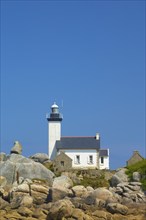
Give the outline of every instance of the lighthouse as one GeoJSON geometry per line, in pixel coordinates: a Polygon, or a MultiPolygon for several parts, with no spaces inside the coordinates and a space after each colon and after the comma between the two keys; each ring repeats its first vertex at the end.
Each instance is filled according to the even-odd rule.
{"type": "Polygon", "coordinates": [[[47,116],[48,124],[48,151],[49,159],[52,160],[55,158],[57,151],[56,153],[56,149],[55,147],[56,141],[61,139],[61,123],[62,119],[63,119],[61,114],[59,113],[59,109],[58,105],[54,102],[54,103],[51,107],[51,111],[50,115],[47,116]]]}

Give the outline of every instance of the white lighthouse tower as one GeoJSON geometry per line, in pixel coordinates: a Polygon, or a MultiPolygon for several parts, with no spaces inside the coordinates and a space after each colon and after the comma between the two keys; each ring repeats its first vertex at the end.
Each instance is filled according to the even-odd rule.
{"type": "Polygon", "coordinates": [[[51,107],[51,112],[49,116],[47,116],[48,124],[48,149],[49,159],[52,160],[55,158],[57,152],[56,151],[55,145],[57,140],[60,140],[61,136],[61,126],[62,116],[59,112],[59,109],[55,102],[51,107]]]}

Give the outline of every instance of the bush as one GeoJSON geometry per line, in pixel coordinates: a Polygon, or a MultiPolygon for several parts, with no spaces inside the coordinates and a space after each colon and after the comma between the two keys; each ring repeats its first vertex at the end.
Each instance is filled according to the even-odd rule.
{"type": "Polygon", "coordinates": [[[86,187],[89,186],[93,187],[94,189],[100,187],[108,187],[109,186],[109,182],[104,178],[104,175],[100,176],[102,177],[96,178],[98,177],[94,178],[84,177],[83,180],[82,179],[80,185],[82,185],[86,187]]]}
{"type": "Polygon", "coordinates": [[[128,171],[127,169],[126,173],[129,177],[131,181],[132,180],[133,172],[138,172],[140,173],[142,178],[141,179],[142,186],[143,190],[146,190],[146,159],[144,159],[132,165],[128,166],[127,167],[128,171]]]}

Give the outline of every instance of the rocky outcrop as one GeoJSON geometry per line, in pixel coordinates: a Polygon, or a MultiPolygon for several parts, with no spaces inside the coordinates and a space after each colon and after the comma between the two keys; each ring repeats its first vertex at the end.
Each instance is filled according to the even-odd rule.
{"type": "Polygon", "coordinates": [[[95,211],[94,211],[92,215],[93,215],[93,219],[96,218],[94,219],[105,220],[109,220],[107,219],[112,220],[112,215],[111,214],[106,212],[106,211],[101,210],[97,210],[95,211]]]}
{"type": "Polygon", "coordinates": [[[53,202],[50,208],[47,216],[47,220],[61,220],[64,216],[64,218],[68,218],[72,216],[74,206],[73,205],[69,200],[65,199],[57,201],[54,204],[53,202]]]}
{"type": "Polygon", "coordinates": [[[14,163],[8,160],[6,161],[4,161],[0,163],[1,176],[2,176],[1,178],[5,177],[7,182],[7,184],[11,184],[15,181],[16,177],[16,167],[14,163]]]}
{"type": "Polygon", "coordinates": [[[53,185],[49,192],[49,201],[51,201],[55,202],[68,196],[70,197],[74,194],[73,193],[70,189],[73,185],[73,184],[72,180],[68,177],[64,175],[62,175],[62,176],[54,178],[53,185]]]}
{"type": "Polygon", "coordinates": [[[137,203],[141,203],[146,202],[146,198],[144,192],[142,190],[141,185],[143,185],[139,182],[124,182],[122,183],[118,183],[116,187],[110,188],[110,191],[113,192],[114,196],[116,195],[116,196],[122,204],[135,203],[135,202],[137,203]]]}
{"type": "Polygon", "coordinates": [[[108,202],[115,201],[117,202],[117,200],[114,196],[112,192],[111,192],[107,189],[103,187],[90,191],[85,192],[87,193],[82,194],[82,197],[80,198],[84,199],[84,203],[88,205],[95,205],[99,207],[105,207],[105,206],[108,202]]]}
{"type": "Polygon", "coordinates": [[[133,181],[138,182],[141,180],[141,176],[139,172],[133,172],[133,176],[132,177],[133,181]]]}
{"type": "Polygon", "coordinates": [[[110,182],[111,182],[111,186],[113,187],[118,185],[117,184],[124,182],[128,182],[128,177],[125,172],[126,172],[127,169],[125,168],[121,168],[119,169],[118,169],[116,173],[112,176],[110,182]]]}
{"type": "MultiPolygon", "coordinates": [[[[57,177],[40,163],[45,163],[45,159],[40,159],[36,162],[30,158],[23,157],[22,155],[14,153],[6,157],[6,160],[2,160],[0,165],[2,177],[0,175],[0,212],[1,220],[15,219],[24,220],[22,219],[33,220],[47,220],[45,219],[54,220],[76,220],[74,219],[83,220],[145,220],[145,210],[146,198],[142,188],[141,184],[138,180],[138,175],[136,172],[134,181],[129,181],[124,169],[119,169],[112,177],[111,182],[111,186],[103,187],[91,187],[89,184],[86,188],[84,185],[74,185],[71,176],[64,172],[64,175],[57,177]]],[[[96,175],[96,172],[90,171],[92,175],[96,175]]],[[[79,178],[83,178],[83,171],[79,178]]],[[[89,175],[86,171],[84,175],[89,175]]]]}
{"type": "MultiPolygon", "coordinates": [[[[25,182],[19,185],[12,188],[10,192],[11,196],[11,202],[12,202],[14,198],[14,202],[19,200],[19,196],[22,199],[25,195],[25,198],[32,198],[28,200],[30,201],[32,202],[39,205],[44,203],[47,202],[48,202],[48,198],[49,192],[50,187],[48,185],[38,182],[40,181],[35,182],[29,181],[30,182],[25,182]]],[[[22,201],[20,201],[19,205],[26,202],[25,201],[24,199],[22,203],[22,201]]]]}
{"type": "Polygon", "coordinates": [[[73,208],[73,212],[71,216],[72,219],[85,220],[92,220],[94,219],[90,216],[86,214],[85,213],[83,210],[75,208],[74,210],[73,208]]]}
{"type": "Polygon", "coordinates": [[[7,185],[7,180],[4,176],[0,176],[0,186],[3,187],[7,185]]]}
{"type": "Polygon", "coordinates": [[[7,159],[7,155],[5,153],[1,152],[0,155],[0,163],[2,161],[6,161],[7,159]]]}
{"type": "Polygon", "coordinates": [[[35,179],[46,180],[50,186],[52,185],[54,176],[55,176],[51,171],[46,168],[41,164],[33,161],[30,159],[18,154],[11,154],[7,160],[0,163],[1,176],[5,177],[7,181],[8,184],[12,184],[16,181],[19,181],[19,177],[22,177],[26,179],[35,179]]]}
{"type": "Polygon", "coordinates": [[[50,161],[49,158],[49,156],[47,154],[43,153],[38,153],[33,155],[29,157],[36,162],[42,163],[42,164],[46,162],[50,161]]]}
{"type": "Polygon", "coordinates": [[[109,203],[106,208],[107,210],[108,211],[113,214],[115,213],[119,213],[123,215],[126,215],[128,211],[128,208],[125,206],[118,203],[109,203]]]}
{"type": "MultiPolygon", "coordinates": [[[[76,197],[74,193],[71,197],[65,195],[60,199],[53,201],[48,200],[50,193],[50,188],[51,190],[55,189],[39,182],[35,182],[27,180],[11,189],[11,197],[10,202],[5,201],[7,200],[0,199],[0,214],[2,217],[1,219],[36,219],[43,220],[47,219],[58,220],[66,219],[67,220],[74,219],[95,220],[99,219],[112,220],[131,220],[134,213],[134,220],[144,220],[144,207],[137,214],[137,210],[139,207],[135,201],[136,213],[133,209],[131,213],[130,211],[129,204],[125,205],[118,202],[110,202],[109,199],[113,197],[117,192],[112,192],[107,189],[103,188],[98,188],[94,190],[86,190],[85,194],[82,193],[84,188],[82,186],[80,195],[78,186],[78,197],[76,197]],[[93,200],[94,201],[87,204],[86,201],[87,197],[89,202],[88,192],[93,200]]],[[[75,187],[71,187],[71,189],[65,189],[67,190],[71,190],[75,187]]],[[[138,186],[133,184],[133,187],[138,186]]]]}
{"type": "Polygon", "coordinates": [[[92,193],[96,200],[97,197],[97,199],[106,200],[104,201],[108,200],[108,199],[113,197],[113,195],[108,189],[104,188],[99,188],[95,189],[92,193]]]}
{"type": "Polygon", "coordinates": [[[87,191],[87,190],[84,186],[80,185],[76,185],[78,186],[74,186],[72,189],[73,192],[75,197],[82,197],[87,191]]]}
{"type": "Polygon", "coordinates": [[[59,177],[54,178],[53,184],[53,188],[59,188],[60,189],[61,188],[66,189],[70,189],[73,185],[73,184],[72,180],[68,177],[64,175],[62,175],[59,177]]]}
{"type": "Polygon", "coordinates": [[[47,185],[37,184],[31,184],[30,187],[30,191],[32,198],[33,196],[34,203],[39,205],[40,204],[44,204],[42,203],[48,202],[49,189],[50,189],[47,185]]]}

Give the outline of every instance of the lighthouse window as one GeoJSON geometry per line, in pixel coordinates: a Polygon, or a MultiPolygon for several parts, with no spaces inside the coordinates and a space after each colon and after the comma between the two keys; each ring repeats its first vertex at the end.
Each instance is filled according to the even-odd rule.
{"type": "Polygon", "coordinates": [[[76,155],[76,163],[79,164],[80,164],[80,156],[78,155],[76,155]]]}

